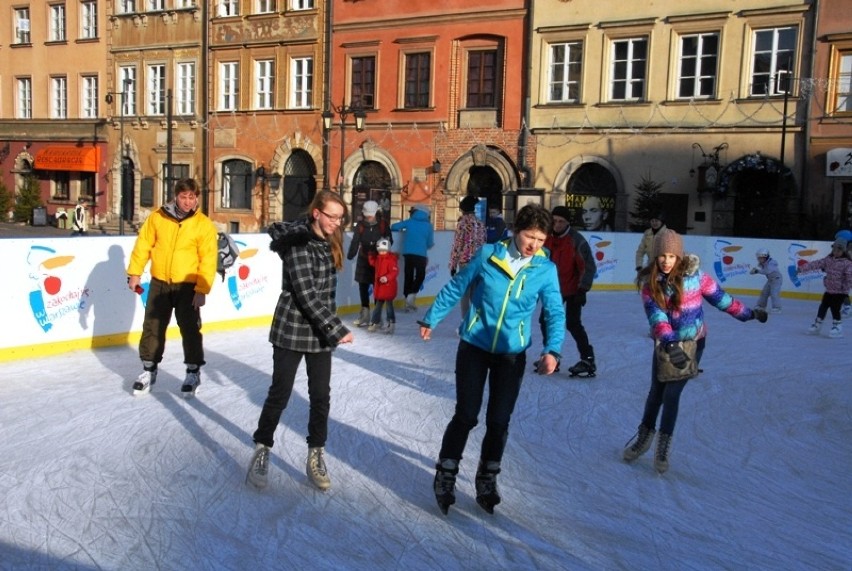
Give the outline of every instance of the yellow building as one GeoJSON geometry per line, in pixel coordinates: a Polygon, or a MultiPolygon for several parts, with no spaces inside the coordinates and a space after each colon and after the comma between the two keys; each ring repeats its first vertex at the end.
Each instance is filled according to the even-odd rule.
{"type": "Polygon", "coordinates": [[[729,235],[796,235],[798,225],[789,223],[799,211],[804,150],[803,129],[806,106],[801,100],[799,84],[789,79],[809,75],[813,15],[809,3],[779,0],[745,0],[735,3],[710,0],[618,3],[618,10],[604,11],[599,3],[541,0],[534,4],[531,50],[531,95],[530,126],[537,140],[535,187],[545,188],[547,205],[565,204],[574,210],[576,226],[590,230],[626,230],[641,223],[628,215],[635,209],[636,186],[644,179],[661,184],[667,224],[682,232],[729,235]]]}

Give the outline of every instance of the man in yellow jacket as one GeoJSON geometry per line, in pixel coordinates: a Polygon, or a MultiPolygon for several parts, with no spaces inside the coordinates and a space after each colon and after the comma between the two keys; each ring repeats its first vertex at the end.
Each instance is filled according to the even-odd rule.
{"type": "Polygon", "coordinates": [[[143,369],[133,386],[134,395],[147,394],[156,380],[157,368],[163,357],[167,328],[174,312],[182,337],[186,375],[181,391],[188,398],[195,395],[200,381],[200,367],[205,363],[201,330],[200,309],[212,287],[217,267],[217,229],[210,219],[198,210],[199,185],[194,179],[182,179],[175,184],[175,200],[163,206],[148,217],[140,229],[127,269],[129,289],[139,292],[141,275],[149,261],[151,276],[139,349],[143,369]]]}

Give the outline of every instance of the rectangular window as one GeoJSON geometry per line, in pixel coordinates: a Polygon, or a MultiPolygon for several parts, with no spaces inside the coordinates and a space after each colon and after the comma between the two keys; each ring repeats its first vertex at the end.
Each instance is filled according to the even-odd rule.
{"type": "Polygon", "coordinates": [[[176,3],[176,7],[179,8],[191,8],[195,6],[195,0],[177,0],[176,3]]]}
{"type": "Polygon", "coordinates": [[[165,0],[148,0],[148,11],[165,11],[165,0]]]}
{"type": "Polygon", "coordinates": [[[149,65],[147,69],[147,84],[146,88],[147,94],[147,114],[157,116],[165,115],[166,107],[166,88],[165,65],[161,64],[149,65]]]}
{"type": "Polygon", "coordinates": [[[376,59],[373,55],[364,57],[356,57],[352,58],[351,79],[351,105],[359,105],[365,109],[375,109],[375,69],[376,59]]]}
{"type": "Polygon", "coordinates": [[[17,109],[16,118],[21,119],[32,119],[32,81],[30,77],[17,79],[17,109]]]}
{"type": "Polygon", "coordinates": [[[68,98],[67,87],[67,77],[55,77],[51,78],[50,111],[50,117],[53,119],[67,119],[67,102],[68,98]]]}
{"type": "MultiPolygon", "coordinates": [[[[119,88],[123,94],[124,103],[123,116],[132,116],[137,114],[136,93],[136,67],[122,67],[119,71],[119,77],[120,81],[119,88]]],[[[119,94],[119,99],[122,96],[119,94]]]]}
{"type": "Polygon", "coordinates": [[[466,103],[467,108],[496,108],[497,68],[497,50],[473,50],[468,53],[466,103]]]}
{"type": "Polygon", "coordinates": [[[79,196],[88,198],[91,203],[95,203],[95,183],[96,173],[92,172],[78,172],[79,180],[79,196]]]}
{"type": "Polygon", "coordinates": [[[312,107],[313,89],[313,58],[309,57],[303,58],[292,58],[291,63],[291,108],[307,109],[312,107]]]}
{"type": "Polygon", "coordinates": [[[797,39],[797,27],[784,27],[778,28],[754,31],[754,49],[752,71],[752,79],[750,95],[754,96],[775,95],[780,95],[790,88],[789,83],[789,78],[794,68],[794,57],[797,39]]]}
{"type": "Polygon", "coordinates": [[[271,13],[275,11],[275,0],[256,0],[256,13],[271,13]]]}
{"type": "Polygon", "coordinates": [[[404,108],[409,109],[428,108],[430,104],[431,84],[431,53],[427,52],[423,53],[413,53],[405,55],[405,77],[404,108]]]}
{"type": "Polygon", "coordinates": [[[678,83],[678,98],[687,98],[704,99],[714,97],[716,93],[716,81],[718,65],[719,47],[719,33],[706,33],[686,36],[682,36],[680,44],[680,59],[678,83]]]}
{"type": "Polygon", "coordinates": [[[185,178],[189,178],[190,174],[189,164],[180,164],[172,163],[170,168],[168,163],[164,163],[162,172],[163,204],[171,201],[174,197],[174,187],[176,182],[185,178]]]}
{"type": "Polygon", "coordinates": [[[196,69],[195,62],[181,62],[177,64],[177,71],[176,84],[177,94],[176,113],[179,115],[194,115],[195,111],[196,87],[196,69]]]}
{"type": "Polygon", "coordinates": [[[647,38],[631,38],[633,39],[617,40],[612,42],[611,82],[610,99],[618,101],[630,101],[641,100],[644,96],[647,62],[647,54],[648,42],[647,38]]]}
{"type": "Polygon", "coordinates": [[[53,189],[52,198],[56,200],[70,200],[70,173],[67,171],[49,171],[53,189]]]}
{"type": "Polygon", "coordinates": [[[31,43],[30,28],[30,13],[29,8],[19,8],[14,10],[15,20],[15,43],[20,44],[27,44],[31,43]]]}
{"type": "Polygon", "coordinates": [[[221,204],[222,208],[239,209],[252,209],[252,193],[254,182],[254,172],[251,164],[246,161],[235,159],[222,162],[222,183],[221,204]]]}
{"type": "Polygon", "coordinates": [[[273,60],[259,60],[255,62],[255,80],[256,84],[254,105],[256,109],[272,109],[274,102],[274,64],[273,60]]]}
{"type": "Polygon", "coordinates": [[[548,103],[579,103],[581,85],[583,48],[582,42],[552,43],[549,47],[550,59],[548,85],[548,103]]]}
{"type": "Polygon", "coordinates": [[[295,11],[302,10],[309,10],[314,8],[314,0],[291,0],[291,9],[295,11]]]}
{"type": "Polygon", "coordinates": [[[847,113],[852,112],[852,50],[838,53],[835,70],[831,83],[833,87],[833,92],[830,99],[832,102],[830,107],[831,113],[847,113]]]}
{"type": "Polygon", "coordinates": [[[80,96],[81,104],[81,109],[80,114],[82,118],[98,118],[98,112],[99,93],[98,84],[98,76],[81,76],[81,92],[80,96]]]}
{"type": "Polygon", "coordinates": [[[124,14],[131,14],[136,12],[136,0],[118,0],[118,9],[119,13],[124,14]]]}
{"type": "Polygon", "coordinates": [[[220,17],[233,16],[239,15],[238,4],[238,0],[218,0],[217,5],[217,10],[216,14],[220,17]]]}
{"type": "Polygon", "coordinates": [[[219,64],[219,110],[226,111],[230,111],[237,110],[237,106],[239,91],[239,67],[237,62],[225,62],[219,64]]]}
{"type": "Polygon", "coordinates": [[[50,26],[49,33],[50,41],[66,41],[66,18],[65,5],[63,4],[50,5],[50,26]]]}
{"type": "Polygon", "coordinates": [[[97,18],[97,1],[83,1],[81,4],[81,27],[80,36],[84,39],[94,39],[98,37],[97,18]]]}

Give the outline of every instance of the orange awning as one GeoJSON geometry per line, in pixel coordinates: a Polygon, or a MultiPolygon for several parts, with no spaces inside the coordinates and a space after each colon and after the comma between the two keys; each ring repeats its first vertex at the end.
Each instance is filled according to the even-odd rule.
{"type": "Polygon", "coordinates": [[[54,170],[71,171],[98,172],[99,154],[98,147],[57,146],[48,146],[37,152],[35,159],[35,170],[54,170]]]}

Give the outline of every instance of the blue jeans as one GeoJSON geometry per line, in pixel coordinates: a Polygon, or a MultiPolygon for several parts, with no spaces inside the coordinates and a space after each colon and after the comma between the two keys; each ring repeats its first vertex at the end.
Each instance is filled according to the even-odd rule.
{"type": "Polygon", "coordinates": [[[454,414],[445,431],[439,458],[461,460],[470,431],[476,426],[483,399],[486,380],[488,381],[489,395],[485,418],[486,426],[480,457],[482,461],[501,462],[508,435],[508,428],[521,386],[526,362],[526,353],[510,354],[493,354],[461,340],[456,357],[456,405],[454,414]]]}
{"type": "Polygon", "coordinates": [[[387,323],[395,323],[395,310],[392,300],[382,301],[376,300],[375,305],[370,322],[372,324],[382,324],[382,311],[386,306],[387,323]]]}
{"type": "Polygon", "coordinates": [[[323,447],[326,441],[330,408],[330,383],[332,354],[329,350],[315,353],[303,353],[273,346],[273,365],[272,382],[262,409],[257,428],[253,436],[253,441],[271,447],[275,444],[273,437],[281,416],[290,399],[298,367],[303,357],[306,363],[306,371],[308,379],[309,405],[308,435],[307,442],[309,447],[323,447]]]}
{"type": "MultiPolygon", "coordinates": [[[[652,359],[651,387],[647,396],[642,420],[642,424],[650,429],[655,429],[656,421],[661,408],[662,412],[660,423],[659,432],[672,435],[674,430],[678,414],[680,396],[688,381],[689,380],[675,381],[663,383],[657,380],[657,366],[655,354],[652,359]]],[[[705,345],[705,338],[697,339],[696,360],[699,364],[705,345]]]]}

